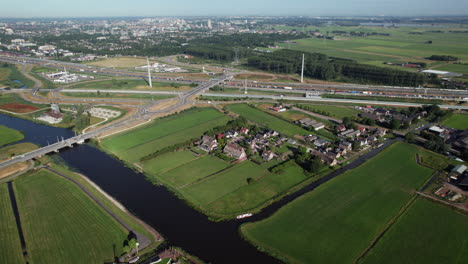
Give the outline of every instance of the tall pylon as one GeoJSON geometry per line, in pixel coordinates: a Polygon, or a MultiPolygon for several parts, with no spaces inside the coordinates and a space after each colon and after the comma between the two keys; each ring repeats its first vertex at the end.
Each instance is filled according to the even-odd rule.
{"type": "Polygon", "coordinates": [[[304,71],[305,56],[305,54],[303,54],[302,58],[302,62],[301,77],[301,83],[303,83],[304,71]]]}
{"type": "Polygon", "coordinates": [[[148,79],[149,85],[152,89],[153,86],[152,85],[151,73],[151,69],[149,61],[149,59],[147,56],[147,60],[148,74],[148,79]]]}

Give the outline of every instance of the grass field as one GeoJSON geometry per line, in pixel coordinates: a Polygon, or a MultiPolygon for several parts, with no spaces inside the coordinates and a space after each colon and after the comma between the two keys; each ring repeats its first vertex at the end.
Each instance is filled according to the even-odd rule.
{"type": "Polygon", "coordinates": [[[298,126],[285,121],[278,118],[272,115],[266,113],[262,111],[249,106],[245,104],[234,104],[226,107],[231,111],[244,117],[260,125],[267,127],[291,137],[295,135],[307,135],[312,133],[298,126]]]}
{"type": "Polygon", "coordinates": [[[461,130],[468,129],[468,114],[455,114],[453,115],[442,123],[445,126],[457,129],[463,129],[461,130]]]}
{"type": "Polygon", "coordinates": [[[0,146],[2,146],[8,144],[24,139],[24,135],[19,131],[0,125],[0,146]]]}
{"type": "Polygon", "coordinates": [[[468,252],[467,248],[468,242],[468,216],[444,206],[422,198],[418,198],[402,216],[378,242],[361,263],[423,263],[427,264],[434,263],[465,263],[468,258],[468,252]]]}
{"type": "Polygon", "coordinates": [[[143,127],[139,129],[112,137],[102,142],[103,147],[109,150],[121,158],[128,161],[134,162],[145,156],[165,147],[191,139],[200,137],[206,131],[216,126],[224,125],[230,118],[212,108],[200,108],[190,110],[181,114],[157,120],[149,125],[143,127]]]}
{"type": "Polygon", "coordinates": [[[2,82],[8,80],[8,76],[10,75],[11,71],[9,68],[0,68],[0,82],[2,82]]]}
{"type": "Polygon", "coordinates": [[[156,100],[172,98],[176,96],[172,95],[160,95],[140,94],[136,94],[114,93],[110,93],[108,94],[104,92],[102,92],[98,94],[96,93],[62,93],[63,95],[71,97],[90,98],[110,98],[137,99],[147,99],[152,100],[152,99],[156,100]]]}
{"type": "Polygon", "coordinates": [[[18,104],[27,105],[35,107],[40,108],[48,107],[50,105],[35,104],[30,102],[23,99],[17,94],[0,94],[0,106],[3,106],[9,104],[14,104],[12,103],[18,104]]]}
{"type": "Polygon", "coordinates": [[[122,227],[73,183],[50,172],[42,170],[32,175],[17,179],[14,183],[25,239],[27,244],[30,263],[102,263],[106,261],[112,261],[114,256],[113,245],[118,255],[122,252],[122,245],[128,234],[122,227]]]}
{"type": "Polygon", "coordinates": [[[0,185],[0,228],[1,232],[0,239],[0,252],[1,258],[2,263],[24,263],[19,235],[9,196],[9,193],[6,182],[0,185]]]}
{"type": "Polygon", "coordinates": [[[357,116],[359,112],[359,111],[351,107],[335,106],[331,105],[309,104],[301,104],[301,106],[305,106],[310,109],[309,110],[309,111],[318,112],[323,115],[322,111],[327,113],[325,115],[338,118],[338,119],[342,119],[345,117],[350,117],[357,116]]]}
{"type": "Polygon", "coordinates": [[[290,263],[351,263],[369,246],[372,240],[378,236],[389,222],[410,199],[413,191],[422,185],[432,174],[431,169],[417,165],[415,158],[418,148],[414,146],[401,143],[396,143],[377,156],[355,169],[348,171],[311,192],[298,198],[281,209],[272,216],[259,222],[246,224],[241,227],[241,231],[244,236],[259,248],[290,263]]]}
{"type": "Polygon", "coordinates": [[[70,87],[70,88],[91,89],[95,89],[104,90],[102,93],[104,93],[106,89],[121,90],[129,90],[133,89],[140,90],[153,90],[176,91],[184,91],[192,89],[189,85],[174,84],[163,82],[152,82],[153,87],[151,88],[145,80],[141,79],[116,79],[114,80],[104,80],[88,82],[79,83],[70,87]]]}

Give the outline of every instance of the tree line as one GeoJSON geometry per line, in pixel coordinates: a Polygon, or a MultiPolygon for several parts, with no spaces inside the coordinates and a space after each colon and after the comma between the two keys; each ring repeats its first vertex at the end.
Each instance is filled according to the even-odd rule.
{"type": "Polygon", "coordinates": [[[288,74],[300,73],[302,65],[302,54],[305,54],[305,65],[304,76],[325,80],[340,80],[344,81],[351,80],[355,82],[399,86],[416,86],[421,85],[427,82],[426,76],[422,74],[363,64],[360,64],[354,61],[331,57],[324,54],[316,53],[311,53],[289,50],[285,49],[268,54],[259,54],[249,57],[246,64],[250,67],[270,72],[288,74]]]}

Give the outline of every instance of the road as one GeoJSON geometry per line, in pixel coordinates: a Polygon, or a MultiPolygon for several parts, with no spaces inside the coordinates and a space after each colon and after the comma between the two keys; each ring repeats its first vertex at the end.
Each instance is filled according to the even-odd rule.
{"type": "MultiPolygon", "coordinates": [[[[260,95],[238,94],[209,93],[205,93],[204,95],[213,97],[242,98],[247,98],[260,99],[264,98],[267,99],[284,100],[297,101],[320,102],[329,102],[348,103],[357,104],[380,105],[396,106],[411,107],[419,107],[425,105],[417,103],[395,102],[380,101],[366,100],[341,99],[335,98],[323,98],[318,96],[312,97],[296,97],[288,96],[266,95],[260,95]]],[[[460,110],[468,110],[468,106],[450,105],[439,105],[440,108],[460,110]]]]}
{"type": "MultiPolygon", "coordinates": [[[[284,87],[290,87],[294,89],[306,91],[316,91],[335,92],[340,91],[359,92],[373,91],[374,94],[379,93],[383,93],[391,95],[400,94],[404,94],[439,97],[442,96],[454,98],[464,98],[468,97],[468,91],[464,90],[443,89],[433,88],[400,87],[388,86],[367,85],[347,84],[315,84],[293,83],[259,82],[255,81],[247,81],[247,86],[251,88],[275,88],[284,89],[284,87]]],[[[81,72],[94,73],[106,75],[135,78],[147,78],[147,73],[91,66],[84,64],[64,62],[35,58],[23,56],[11,56],[0,53],[0,61],[18,64],[38,65],[60,69],[67,68],[74,71],[81,72]]],[[[204,83],[206,79],[194,77],[186,77],[174,74],[153,74],[152,79],[156,80],[186,83],[204,83]]],[[[245,86],[245,80],[236,80],[232,79],[226,84],[234,87],[245,86]]],[[[239,71],[236,69],[227,69],[229,72],[239,71]]],[[[235,74],[245,73],[246,72],[240,71],[235,74]]],[[[221,70],[227,70],[222,68],[218,68],[221,70]]]]}

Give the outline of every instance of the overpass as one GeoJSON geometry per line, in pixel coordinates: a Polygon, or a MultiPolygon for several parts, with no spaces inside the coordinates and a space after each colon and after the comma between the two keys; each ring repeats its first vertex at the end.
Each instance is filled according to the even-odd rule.
{"type": "Polygon", "coordinates": [[[225,75],[211,80],[198,86],[197,88],[179,95],[177,99],[177,103],[161,110],[155,110],[151,111],[150,108],[161,102],[160,101],[156,101],[142,107],[135,116],[132,116],[120,121],[105,127],[69,138],[24,154],[15,157],[9,160],[0,163],[0,169],[20,162],[24,162],[32,159],[40,157],[53,152],[57,152],[61,149],[69,147],[73,147],[74,144],[82,144],[87,140],[108,131],[130,126],[133,121],[138,120],[151,118],[152,115],[158,113],[167,113],[173,111],[189,102],[189,98],[206,91],[216,85],[223,83],[224,81],[232,79],[232,74],[226,73],[225,75]]]}

